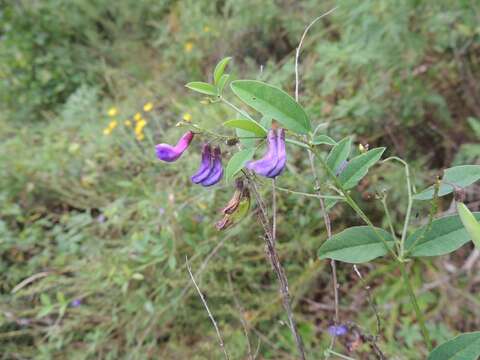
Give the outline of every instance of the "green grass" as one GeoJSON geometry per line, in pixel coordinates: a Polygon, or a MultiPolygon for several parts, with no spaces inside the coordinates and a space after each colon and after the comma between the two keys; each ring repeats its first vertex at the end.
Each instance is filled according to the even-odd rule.
{"type": "MultiPolygon", "coordinates": [[[[217,233],[213,224],[221,217],[220,210],[233,194],[233,186],[223,183],[212,190],[193,186],[188,179],[198,166],[200,145],[197,141],[177,163],[167,165],[155,159],[153,144],[174,141],[184,130],[175,126],[187,112],[195,122],[214,129],[235,114],[220,104],[202,104],[202,98],[183,87],[189,81],[207,79],[218,59],[228,55],[235,57],[230,67],[234,77],[266,80],[292,93],[294,50],[303,30],[310,20],[338,3],[331,1],[319,6],[317,1],[294,3],[267,1],[123,1],[47,0],[28,7],[25,2],[3,2],[0,53],[6,59],[0,67],[0,169],[0,358],[139,359],[214,359],[222,357],[213,328],[189,278],[185,264],[186,255],[221,329],[232,359],[245,359],[247,346],[241,319],[246,319],[253,350],[260,340],[260,359],[292,359],[295,349],[280,301],[276,280],[266,259],[261,229],[254,213],[230,231],[217,233]],[[123,123],[139,111],[147,121],[144,140],[136,141],[133,129],[123,123]],[[107,136],[102,133],[112,119],[106,114],[112,106],[118,108],[118,126],[107,136]],[[31,282],[13,293],[15,286],[35,274],[31,282]],[[155,110],[143,113],[143,104],[152,101],[155,110]],[[81,306],[71,307],[74,299],[81,299],[81,306]]],[[[336,139],[351,133],[358,142],[387,147],[388,153],[408,157],[419,187],[452,162],[459,147],[477,140],[465,119],[479,115],[468,83],[479,76],[480,29],[477,23],[480,9],[469,1],[406,1],[402,6],[376,1],[342,1],[333,14],[312,28],[301,57],[301,100],[313,121],[336,139]]],[[[327,239],[316,199],[278,193],[279,252],[288,275],[296,316],[310,358],[320,358],[331,340],[326,330],[333,317],[329,263],[316,259],[317,249],[327,239]]],[[[414,264],[413,286],[417,289],[450,275],[451,279],[420,293],[419,301],[435,344],[461,331],[478,330],[480,305],[474,272],[449,274],[446,268],[461,267],[472,250],[467,246],[453,255],[414,264]]],[[[382,335],[378,343],[389,358],[413,359],[426,351],[398,270],[381,260],[360,269],[372,291],[382,319],[382,335]]],[[[386,224],[374,192],[386,189],[393,217],[399,228],[406,202],[403,186],[397,187],[404,170],[387,163],[374,169],[352,196],[361,201],[378,226],[386,224]]],[[[364,333],[375,333],[376,322],[363,287],[349,264],[338,264],[341,321],[358,325],[364,333]]],[[[312,193],[308,162],[293,146],[289,148],[288,172],[278,180],[280,186],[312,193]]],[[[336,351],[365,360],[373,355],[365,342],[349,353],[355,334],[337,340],[336,351]]],[[[361,221],[342,204],[332,210],[335,232],[361,221]]],[[[476,154],[463,150],[461,159],[470,161],[476,154]]],[[[261,192],[269,199],[271,195],[266,181],[261,192]]],[[[236,150],[222,144],[227,158],[236,150]]],[[[426,214],[425,207],[413,211],[426,214]]]]}

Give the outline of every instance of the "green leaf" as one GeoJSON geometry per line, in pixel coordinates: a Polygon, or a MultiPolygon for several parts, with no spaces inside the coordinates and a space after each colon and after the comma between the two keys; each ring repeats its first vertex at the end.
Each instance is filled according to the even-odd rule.
{"type": "Polygon", "coordinates": [[[436,347],[429,355],[427,360],[476,360],[480,358],[480,332],[473,332],[469,333],[464,333],[436,347]]]}
{"type": "Polygon", "coordinates": [[[262,127],[261,125],[256,122],[251,120],[241,119],[233,119],[235,120],[230,120],[222,124],[225,126],[229,127],[242,129],[254,134],[260,137],[265,137],[267,133],[267,130],[262,127]]]}
{"type": "Polygon", "coordinates": [[[474,130],[476,137],[480,139],[480,120],[473,117],[468,117],[467,120],[471,128],[474,130]]]}
{"type": "MultiPolygon", "coordinates": [[[[405,246],[406,251],[412,256],[437,256],[447,254],[454,251],[469,241],[470,237],[463,225],[458,215],[453,215],[434,220],[431,224],[430,228],[426,225],[418,229],[406,239],[405,246]]],[[[480,219],[480,211],[473,214],[477,220],[480,219]]]]}
{"type": "Polygon", "coordinates": [[[226,167],[226,182],[230,182],[234,175],[238,173],[245,165],[248,161],[252,159],[255,152],[255,148],[249,148],[240,151],[234,154],[230,159],[226,167]]]}
{"type": "MultiPolygon", "coordinates": [[[[350,263],[361,263],[370,261],[378,257],[386,255],[388,252],[383,241],[380,240],[374,230],[367,226],[358,226],[349,228],[335,235],[324,243],[320,248],[318,254],[321,259],[328,258],[350,263]]],[[[390,248],[394,246],[394,239],[389,233],[382,229],[376,228],[377,232],[386,241],[390,248]]]]}
{"type": "Polygon", "coordinates": [[[480,250],[480,223],[476,220],[474,216],[466,206],[466,205],[462,203],[457,203],[457,210],[461,220],[466,230],[475,246],[480,250]]]}
{"type": "Polygon", "coordinates": [[[261,121],[260,119],[260,124],[266,129],[270,129],[272,126],[272,118],[268,116],[262,116],[261,121]]]}
{"type": "Polygon", "coordinates": [[[294,132],[305,134],[311,130],[311,125],[307,115],[303,109],[292,97],[282,90],[273,86],[259,81],[251,80],[237,80],[230,84],[232,91],[244,102],[265,116],[269,116],[279,122],[288,129],[294,132]]]}
{"type": "Polygon", "coordinates": [[[218,92],[216,87],[215,86],[208,83],[202,82],[191,82],[185,85],[185,86],[190,89],[197,92],[208,95],[214,96],[218,96],[218,92]]]}
{"type": "Polygon", "coordinates": [[[218,84],[222,77],[224,73],[224,71],[227,65],[232,58],[231,57],[227,57],[219,61],[214,70],[214,84],[218,84]]]}
{"type": "Polygon", "coordinates": [[[355,157],[350,161],[344,171],[339,175],[339,179],[345,189],[350,189],[356,185],[367,173],[370,167],[374,165],[381,157],[386,148],[383,147],[381,148],[376,148],[355,157]]]}
{"type": "Polygon", "coordinates": [[[342,163],[347,160],[351,150],[352,140],[350,137],[345,137],[347,138],[342,139],[338,144],[333,147],[328,156],[326,161],[328,166],[335,172],[342,163]]]}
{"type": "MultiPolygon", "coordinates": [[[[461,188],[463,188],[472,184],[480,179],[480,165],[463,165],[446,169],[443,178],[441,182],[439,191],[438,196],[443,196],[449,194],[454,191],[454,186],[461,188]]],[[[413,196],[415,200],[429,200],[433,198],[434,190],[433,186],[429,186],[431,187],[413,196]]]]}
{"type": "Polygon", "coordinates": [[[314,145],[319,145],[324,144],[333,146],[337,145],[337,142],[328,136],[326,135],[316,135],[313,140],[312,143],[314,145]]]}
{"type": "Polygon", "coordinates": [[[225,86],[227,82],[230,77],[231,76],[227,74],[223,74],[225,75],[222,75],[217,85],[218,91],[220,94],[222,93],[225,86]]]}

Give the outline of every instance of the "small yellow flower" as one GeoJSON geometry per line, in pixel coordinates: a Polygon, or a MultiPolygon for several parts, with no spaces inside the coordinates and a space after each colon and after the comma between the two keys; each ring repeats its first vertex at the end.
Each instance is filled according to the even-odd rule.
{"type": "Polygon", "coordinates": [[[210,27],[208,26],[204,26],[203,31],[206,33],[210,32],[210,27]]]}
{"type": "Polygon", "coordinates": [[[144,139],[144,135],[145,134],[141,133],[136,135],[136,139],[139,141],[142,141],[144,139]]]}
{"type": "Polygon", "coordinates": [[[193,42],[189,41],[185,43],[184,48],[185,52],[189,53],[190,52],[192,51],[194,44],[193,42]]]}
{"type": "Polygon", "coordinates": [[[131,127],[132,123],[130,120],[126,120],[125,119],[124,124],[126,127],[131,127]]]}
{"type": "Polygon", "coordinates": [[[112,130],[116,128],[118,124],[119,123],[115,120],[112,120],[109,124],[109,128],[112,130]]]}
{"type": "Polygon", "coordinates": [[[152,102],[148,102],[144,104],[143,109],[146,112],[148,112],[152,110],[153,108],[153,104],[152,102]]]}
{"type": "Polygon", "coordinates": [[[134,116],[134,120],[137,121],[141,120],[142,118],[142,117],[141,113],[137,112],[134,116]]]}
{"type": "Polygon", "coordinates": [[[184,121],[189,122],[192,120],[192,115],[189,113],[184,113],[182,117],[184,121]]]}
{"type": "Polygon", "coordinates": [[[106,136],[111,134],[111,129],[108,127],[103,130],[103,134],[106,135],[106,136]]]}
{"type": "Polygon", "coordinates": [[[118,111],[116,107],[111,107],[108,111],[108,116],[113,117],[117,115],[118,113],[118,111]]]}

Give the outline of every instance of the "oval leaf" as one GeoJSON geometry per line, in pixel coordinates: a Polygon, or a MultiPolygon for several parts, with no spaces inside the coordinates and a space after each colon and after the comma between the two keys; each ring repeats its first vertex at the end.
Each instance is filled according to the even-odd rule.
{"type": "Polygon", "coordinates": [[[224,71],[227,65],[232,58],[231,57],[227,57],[219,61],[214,70],[214,83],[217,85],[224,73],[224,71]]]}
{"type": "Polygon", "coordinates": [[[245,165],[248,161],[252,159],[255,152],[255,148],[251,148],[242,150],[234,154],[230,159],[226,167],[226,182],[230,182],[234,175],[238,173],[245,165]]]}
{"type": "Polygon", "coordinates": [[[234,120],[230,120],[222,124],[224,125],[224,126],[241,129],[248,131],[260,137],[265,137],[267,133],[266,129],[264,129],[261,125],[256,122],[251,120],[240,119],[236,119],[234,120]]]}
{"type": "MultiPolygon", "coordinates": [[[[440,185],[438,196],[443,196],[449,194],[454,191],[454,186],[461,188],[463,188],[472,184],[480,179],[480,165],[463,165],[446,169],[444,172],[444,175],[440,185]]],[[[434,190],[433,186],[430,187],[419,193],[413,196],[415,200],[429,200],[433,198],[434,190]]]]}
{"type": "Polygon", "coordinates": [[[345,189],[350,189],[354,187],[367,173],[370,167],[374,165],[381,157],[386,148],[381,148],[375,148],[353,158],[348,164],[344,171],[343,170],[339,176],[339,179],[345,189]]]}
{"type": "Polygon", "coordinates": [[[219,93],[222,93],[224,88],[226,84],[229,79],[230,75],[226,74],[223,74],[217,84],[217,86],[219,93]]]}
{"type": "MultiPolygon", "coordinates": [[[[349,228],[335,235],[325,242],[320,248],[318,254],[321,260],[327,258],[350,263],[360,263],[367,262],[376,258],[387,254],[388,252],[385,245],[378,237],[374,230],[367,226],[358,226],[349,228]]],[[[376,228],[377,232],[382,236],[391,248],[394,244],[394,239],[389,233],[382,229],[376,228]]]]}
{"type": "Polygon", "coordinates": [[[311,130],[311,125],[307,115],[303,109],[294,99],[281,89],[259,81],[251,80],[237,80],[230,84],[232,91],[244,102],[265,116],[269,116],[279,122],[288,129],[295,132],[305,134],[311,130]]]}
{"type": "Polygon", "coordinates": [[[217,96],[218,94],[217,89],[215,86],[208,83],[202,82],[191,82],[185,85],[185,86],[190,89],[197,92],[204,94],[213,96],[217,96]]]}
{"type": "Polygon", "coordinates": [[[352,140],[350,137],[345,137],[347,138],[342,139],[338,144],[333,147],[328,156],[326,161],[328,166],[335,172],[342,163],[347,160],[351,150],[352,140]]]}
{"type": "Polygon", "coordinates": [[[428,360],[476,360],[480,358],[480,332],[473,332],[469,333],[464,333],[436,347],[429,355],[428,360]]]}
{"type": "Polygon", "coordinates": [[[466,206],[466,205],[462,203],[457,203],[457,211],[464,226],[472,241],[480,251],[480,223],[476,220],[474,216],[466,206]]]}
{"type": "Polygon", "coordinates": [[[314,145],[319,145],[324,144],[333,146],[337,145],[337,142],[328,136],[326,135],[316,135],[313,140],[312,143],[314,145]]]}
{"type": "MultiPolygon", "coordinates": [[[[470,237],[463,225],[458,215],[452,215],[432,221],[429,230],[426,225],[418,229],[410,236],[406,239],[405,246],[406,251],[412,256],[437,256],[447,254],[454,251],[469,241],[470,237]]],[[[478,221],[480,218],[480,212],[472,213],[478,221]]]]}

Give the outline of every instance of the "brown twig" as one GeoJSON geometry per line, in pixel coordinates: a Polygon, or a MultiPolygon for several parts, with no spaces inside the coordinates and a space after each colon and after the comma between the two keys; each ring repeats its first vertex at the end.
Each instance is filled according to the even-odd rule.
{"type": "Polygon", "coordinates": [[[261,223],[265,233],[265,240],[267,253],[273,269],[279,281],[280,287],[280,292],[282,299],[283,305],[287,315],[291,332],[294,337],[301,360],[306,360],[303,342],[298,330],[293,314],[293,311],[291,305],[288,285],[288,281],[276,250],[275,244],[275,240],[273,237],[273,229],[270,225],[265,205],[259,193],[255,183],[250,177],[247,177],[250,187],[258,205],[260,211],[258,212],[260,223],[261,223]]]}
{"type": "Polygon", "coordinates": [[[229,356],[226,350],[223,339],[218,326],[216,322],[200,289],[196,282],[191,269],[188,259],[187,255],[186,257],[186,264],[188,272],[193,283],[197,291],[206,310],[211,321],[214,326],[219,342],[219,344],[221,348],[222,349],[226,360],[229,360],[229,356]]]}

